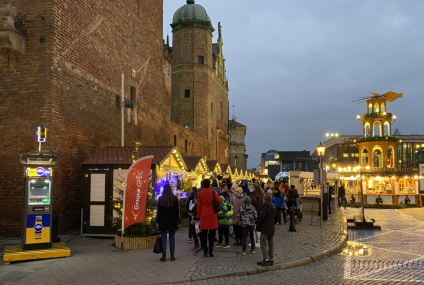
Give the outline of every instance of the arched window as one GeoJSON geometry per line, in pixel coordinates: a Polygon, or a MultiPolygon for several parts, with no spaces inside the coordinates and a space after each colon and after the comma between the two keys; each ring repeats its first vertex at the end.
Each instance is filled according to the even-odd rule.
{"type": "Polygon", "coordinates": [[[374,112],[377,113],[379,113],[379,105],[377,104],[375,104],[374,112]]]}
{"type": "Polygon", "coordinates": [[[370,124],[368,123],[366,123],[364,127],[364,137],[366,137],[370,136],[370,124]]]}
{"type": "Polygon", "coordinates": [[[391,132],[389,122],[385,122],[384,125],[384,135],[386,136],[390,136],[391,134],[391,132]]]}
{"type": "Polygon", "coordinates": [[[378,136],[382,136],[382,134],[381,123],[377,121],[377,122],[374,123],[373,134],[374,137],[378,136]]]}
{"type": "Polygon", "coordinates": [[[381,148],[374,148],[372,156],[372,167],[377,168],[382,168],[383,162],[383,155],[380,149],[381,148]]]}
{"type": "Polygon", "coordinates": [[[368,166],[368,150],[364,148],[362,152],[361,158],[361,162],[363,168],[364,167],[368,166]]]}
{"type": "Polygon", "coordinates": [[[369,104],[369,113],[372,113],[372,104],[369,104]]]}
{"type": "Polygon", "coordinates": [[[394,147],[390,146],[389,147],[387,150],[387,167],[389,168],[393,168],[394,166],[394,156],[393,158],[394,154],[393,148],[394,147]]]}
{"type": "Polygon", "coordinates": [[[384,113],[385,111],[385,107],[383,103],[381,105],[381,113],[384,113]]]}

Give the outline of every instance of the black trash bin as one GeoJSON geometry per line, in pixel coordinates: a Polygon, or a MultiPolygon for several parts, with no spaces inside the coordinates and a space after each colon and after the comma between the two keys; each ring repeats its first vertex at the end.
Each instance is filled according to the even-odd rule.
{"type": "Polygon", "coordinates": [[[63,217],[63,213],[59,211],[57,212],[53,212],[52,215],[52,243],[60,242],[60,238],[58,238],[58,226],[59,218],[62,217],[63,217]]]}

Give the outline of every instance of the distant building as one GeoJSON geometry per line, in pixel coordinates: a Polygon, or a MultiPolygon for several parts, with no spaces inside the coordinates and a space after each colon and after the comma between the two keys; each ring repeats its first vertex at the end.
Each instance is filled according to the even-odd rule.
{"type": "Polygon", "coordinates": [[[311,158],[310,151],[281,151],[271,150],[266,153],[262,153],[261,160],[261,166],[259,166],[262,175],[268,175],[272,180],[279,172],[300,171],[313,171],[313,169],[317,168],[317,161],[311,158]]]}
{"type": "Polygon", "coordinates": [[[229,152],[230,164],[232,167],[236,167],[239,169],[247,170],[247,162],[248,156],[246,153],[245,137],[246,135],[246,126],[238,122],[234,119],[232,119],[229,124],[230,134],[231,136],[229,140],[229,152]]]}

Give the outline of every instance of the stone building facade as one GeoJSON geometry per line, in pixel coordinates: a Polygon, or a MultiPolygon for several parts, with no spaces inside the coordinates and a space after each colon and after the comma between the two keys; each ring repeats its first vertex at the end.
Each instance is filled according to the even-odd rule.
{"type": "Polygon", "coordinates": [[[238,122],[234,119],[232,119],[229,124],[230,134],[231,136],[229,140],[229,149],[230,165],[239,169],[247,170],[247,163],[248,155],[246,154],[246,150],[245,139],[247,127],[244,125],[238,122]]]}
{"type": "Polygon", "coordinates": [[[218,26],[218,40],[216,44],[211,44],[214,30],[211,20],[202,6],[194,3],[194,1],[187,1],[187,3],[175,12],[171,26],[173,34],[173,46],[170,53],[173,62],[172,71],[172,121],[190,130],[204,138],[216,142],[216,145],[211,145],[211,156],[216,156],[220,163],[228,163],[228,159],[225,155],[228,148],[228,84],[225,73],[225,62],[222,51],[223,42],[220,23],[218,26]]]}
{"type": "MultiPolygon", "coordinates": [[[[171,81],[173,70],[172,59],[163,53],[163,0],[99,1],[95,0],[77,1],[52,1],[14,0],[13,4],[16,8],[15,27],[26,38],[26,52],[20,53],[0,47],[0,169],[0,236],[19,236],[21,225],[21,212],[23,184],[23,167],[19,162],[19,155],[37,149],[38,145],[35,139],[35,129],[41,125],[48,128],[48,140],[43,145],[43,150],[53,150],[63,155],[63,159],[54,169],[53,211],[63,211],[64,216],[60,221],[59,232],[79,227],[82,202],[82,162],[103,147],[121,145],[121,109],[120,105],[121,83],[121,74],[124,74],[125,100],[135,100],[134,108],[125,110],[125,145],[129,146],[138,141],[145,146],[177,146],[182,155],[200,155],[225,162],[225,149],[229,142],[221,141],[217,127],[225,132],[225,121],[220,125],[206,118],[195,132],[171,121],[171,81]]],[[[223,83],[215,86],[211,83],[205,83],[213,90],[225,89],[223,83]]],[[[11,0],[0,0],[0,7],[10,4],[11,0]]],[[[202,118],[210,117],[200,112],[202,118]]]]}

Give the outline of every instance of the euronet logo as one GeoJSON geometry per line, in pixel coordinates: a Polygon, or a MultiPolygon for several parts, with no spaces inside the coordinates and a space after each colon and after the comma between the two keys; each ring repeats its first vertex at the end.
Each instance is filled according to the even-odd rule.
{"type": "Polygon", "coordinates": [[[143,172],[138,172],[137,179],[137,193],[134,205],[133,204],[132,212],[135,218],[137,218],[140,213],[140,205],[141,193],[140,195],[142,183],[143,172]]]}

